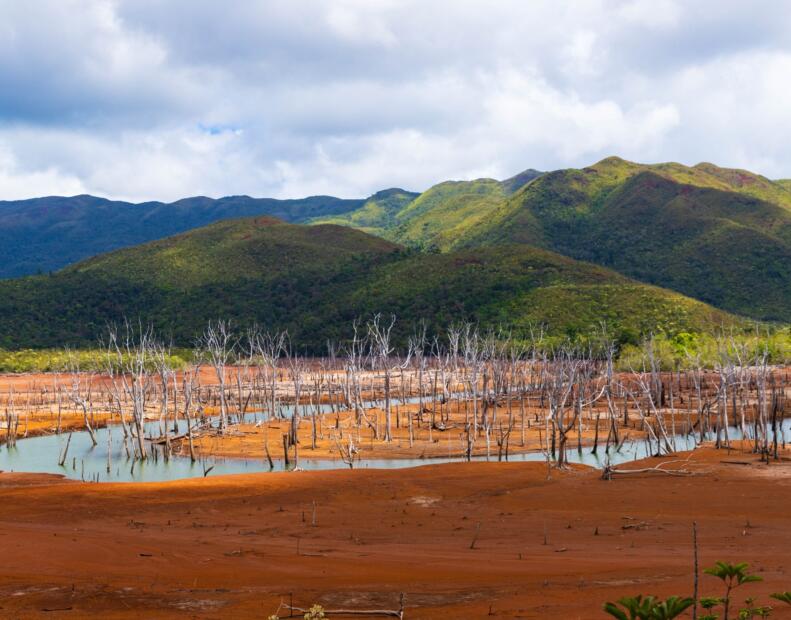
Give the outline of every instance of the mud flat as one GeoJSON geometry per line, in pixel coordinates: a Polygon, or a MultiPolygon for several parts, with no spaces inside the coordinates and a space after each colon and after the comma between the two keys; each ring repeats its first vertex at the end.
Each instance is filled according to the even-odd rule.
{"type": "MultiPolygon", "coordinates": [[[[769,592],[791,589],[791,454],[766,466],[749,452],[703,449],[673,457],[680,460],[667,466],[695,473],[684,477],[647,473],[601,480],[601,471],[577,465],[548,479],[542,463],[457,463],[398,470],[347,470],[221,476],[164,483],[86,484],[43,475],[0,474],[0,546],[0,617],[202,618],[262,618],[275,611],[282,599],[304,607],[316,601],[329,608],[397,608],[400,593],[405,593],[406,618],[599,618],[602,602],[632,593],[689,594],[692,589],[691,522],[697,521],[702,566],[718,560],[747,561],[765,579],[746,593],[766,598],[769,592]]],[[[702,594],[720,594],[716,579],[702,576],[702,594]]],[[[640,469],[671,460],[667,457],[621,466],[640,469]]],[[[791,612],[778,608],[775,618],[790,618],[791,612]]]]}
{"type": "MultiPolygon", "coordinates": [[[[348,457],[351,444],[355,463],[360,466],[368,459],[464,459],[468,448],[472,457],[506,460],[514,455],[540,451],[546,447],[545,413],[536,408],[524,409],[525,422],[522,426],[517,402],[510,412],[504,407],[494,415],[495,422],[488,437],[482,432],[468,444],[465,428],[472,425],[472,412],[465,410],[464,403],[454,400],[431,408],[413,403],[393,406],[392,442],[384,438],[385,411],[379,407],[369,407],[362,412],[360,422],[355,422],[354,411],[345,411],[312,417],[309,413],[302,416],[298,431],[298,451],[292,445],[287,452],[290,463],[314,459],[342,459],[342,455],[348,457]]],[[[282,436],[289,432],[290,420],[264,419],[258,422],[234,425],[227,433],[213,431],[199,434],[194,443],[196,452],[205,457],[264,459],[267,453],[275,460],[285,460],[282,436]]],[[[596,438],[600,453],[604,451],[608,428],[602,419],[599,434],[588,424],[580,437],[580,445],[589,447],[596,438]]],[[[631,421],[632,425],[623,432],[623,440],[638,440],[646,437],[637,422],[631,421]]],[[[179,454],[187,454],[186,440],[174,442],[179,454]]]]}

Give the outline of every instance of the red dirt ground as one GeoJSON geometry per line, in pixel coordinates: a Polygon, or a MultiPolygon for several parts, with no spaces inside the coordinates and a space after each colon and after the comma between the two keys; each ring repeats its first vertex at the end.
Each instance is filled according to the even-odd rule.
{"type": "MultiPolygon", "coordinates": [[[[349,470],[241,475],[153,484],[84,484],[41,475],[0,474],[0,616],[16,618],[265,618],[293,594],[294,605],[307,606],[318,601],[328,608],[397,608],[399,593],[406,593],[406,618],[493,618],[602,619],[601,603],[629,594],[692,594],[691,522],[697,519],[702,567],[719,560],[747,561],[765,580],[736,592],[737,601],[754,594],[766,602],[769,592],[791,589],[791,468],[788,461],[761,466],[752,455],[701,448],[677,466],[693,469],[697,476],[632,475],[603,482],[598,471],[580,467],[547,478],[544,465],[536,463],[461,463],[402,470],[349,470]],[[480,523],[476,549],[469,548],[480,523]],[[316,502],[316,526],[311,525],[316,502]]],[[[718,579],[701,576],[702,594],[720,594],[718,579]]],[[[791,618],[791,610],[777,605],[776,619],[791,618]]]]}

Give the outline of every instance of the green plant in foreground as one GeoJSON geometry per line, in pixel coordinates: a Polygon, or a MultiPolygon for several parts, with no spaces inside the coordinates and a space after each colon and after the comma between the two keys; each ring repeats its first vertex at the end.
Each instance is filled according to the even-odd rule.
{"type": "Polygon", "coordinates": [[[608,601],[603,607],[604,611],[619,620],[649,620],[651,609],[655,606],[656,597],[648,596],[644,598],[641,594],[634,597],[623,597],[617,601],[617,604],[608,601]],[[619,610],[619,605],[624,608],[619,610]]]}
{"type": "Polygon", "coordinates": [[[671,596],[666,600],[657,604],[651,612],[651,620],[671,620],[680,616],[683,612],[694,604],[693,598],[684,598],[675,596],[671,596]]]}
{"type": "Polygon", "coordinates": [[[754,607],[755,601],[755,597],[751,597],[745,600],[746,607],[739,610],[738,616],[738,620],[753,620],[756,618],[768,618],[773,609],[769,606],[760,606],[754,607]]]}
{"type": "Polygon", "coordinates": [[[717,577],[722,580],[726,588],[725,594],[722,598],[724,607],[724,611],[723,620],[728,620],[729,615],[730,599],[732,590],[747,583],[762,581],[762,577],[748,573],[748,563],[742,563],[733,564],[725,562],[718,561],[713,567],[704,569],[704,573],[717,577]]]}
{"type": "Polygon", "coordinates": [[[700,605],[707,613],[699,618],[702,620],[718,620],[718,614],[712,613],[713,609],[724,602],[721,597],[702,597],[700,600],[700,605]]]}
{"type": "MultiPolygon", "coordinates": [[[[671,620],[677,618],[694,604],[694,600],[690,598],[672,596],[663,601],[654,596],[637,595],[633,597],[623,597],[615,603],[609,602],[602,607],[604,611],[618,620],[671,620]]],[[[701,597],[698,604],[705,611],[697,620],[720,620],[720,616],[714,612],[715,608],[723,606],[722,620],[728,620],[732,590],[747,583],[763,581],[762,577],[748,572],[748,563],[731,563],[719,561],[712,567],[704,569],[705,573],[721,579],[725,586],[725,595],[721,597],[701,597]]],[[[737,620],[754,620],[758,618],[767,618],[772,615],[773,607],[766,605],[756,605],[755,597],[750,597],[745,600],[745,607],[738,610],[737,620]]],[[[785,603],[791,606],[791,591],[771,593],[772,598],[785,603]]]]}
{"type": "Polygon", "coordinates": [[[684,598],[676,596],[671,596],[667,600],[662,601],[653,596],[646,596],[638,595],[634,597],[624,597],[618,600],[617,604],[609,602],[604,605],[603,610],[618,620],[672,620],[677,617],[687,609],[692,606],[694,602],[692,598],[684,598]]]}

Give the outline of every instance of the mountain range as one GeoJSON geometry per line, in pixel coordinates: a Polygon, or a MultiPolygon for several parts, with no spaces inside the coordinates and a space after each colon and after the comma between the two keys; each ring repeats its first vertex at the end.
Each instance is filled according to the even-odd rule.
{"type": "Polygon", "coordinates": [[[393,188],[359,200],[318,197],[284,201],[243,197],[186,199],[175,203],[121,203],[85,196],[0,203],[2,275],[41,274],[0,281],[0,347],[87,345],[111,322],[127,317],[143,317],[180,343],[189,344],[209,319],[228,316],[241,325],[253,322],[289,329],[305,346],[318,351],[328,338],[343,338],[355,316],[391,311],[403,319],[402,331],[419,318],[438,326],[461,319],[518,329],[544,324],[552,337],[583,337],[606,324],[622,343],[652,332],[710,331],[724,327],[747,327],[753,320],[791,323],[791,182],[707,164],[638,164],[612,157],[586,168],[542,173],[531,169],[507,180],[446,181],[419,193],[393,188]]]}
{"type": "Polygon", "coordinates": [[[0,278],[16,277],[51,271],[97,254],[154,240],[226,219],[266,214],[291,222],[303,222],[315,217],[342,213],[359,208],[365,200],[347,200],[326,196],[320,196],[291,200],[234,196],[217,199],[202,197],[186,198],[173,203],[149,202],[136,204],[84,195],[70,197],[47,197],[13,201],[0,201],[0,278]]]}
{"type": "MultiPolygon", "coordinates": [[[[611,157],[585,169],[566,169],[539,175],[510,194],[492,180],[437,184],[380,224],[372,220],[365,224],[385,238],[409,245],[443,251],[518,242],[551,250],[567,256],[605,266],[637,280],[669,288],[738,314],[761,320],[791,322],[791,185],[786,181],[775,182],[748,171],[727,169],[704,163],[691,167],[675,164],[642,165],[611,157]]],[[[353,225],[357,210],[331,218],[333,222],[353,225]]]]}

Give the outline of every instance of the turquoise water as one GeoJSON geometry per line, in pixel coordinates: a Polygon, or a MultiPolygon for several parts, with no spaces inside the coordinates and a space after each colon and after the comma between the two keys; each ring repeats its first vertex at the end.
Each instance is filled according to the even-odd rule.
{"type": "MultiPolygon", "coordinates": [[[[99,445],[93,446],[87,431],[73,432],[64,467],[57,465],[68,439],[68,434],[54,435],[19,439],[15,447],[0,446],[0,470],[7,471],[61,474],[73,479],[121,482],[162,481],[204,476],[204,469],[212,468],[208,475],[269,472],[270,468],[265,458],[257,459],[238,459],[210,458],[194,463],[187,457],[172,457],[168,462],[156,447],[157,458],[149,458],[144,462],[129,459],[124,446],[121,426],[112,426],[94,431],[99,445]]],[[[602,468],[608,458],[613,466],[648,456],[649,446],[645,440],[627,441],[620,451],[611,450],[606,455],[601,444],[597,455],[593,455],[590,448],[583,448],[580,453],[575,449],[567,451],[568,461],[602,468]]],[[[463,460],[458,458],[432,458],[428,459],[367,459],[355,463],[355,469],[368,468],[392,469],[458,461],[463,460]]],[[[299,462],[300,469],[309,470],[343,469],[349,467],[340,460],[302,458],[299,462]]],[[[539,453],[511,454],[508,461],[544,461],[544,454],[539,453]]],[[[695,438],[680,435],[675,438],[677,450],[692,449],[695,445],[695,438]]],[[[159,436],[159,422],[149,422],[146,426],[146,435],[159,436]]],[[[782,429],[783,437],[791,440],[791,420],[785,420],[782,429]]],[[[739,439],[741,435],[738,429],[730,428],[729,433],[730,439],[739,439]]],[[[282,461],[275,461],[274,471],[282,471],[286,469],[282,461]]],[[[496,445],[492,442],[492,462],[497,459],[496,445]]],[[[182,433],[186,430],[185,422],[180,421],[177,432],[182,433]]],[[[261,415],[256,413],[245,416],[250,420],[261,415]]],[[[486,460],[485,457],[475,457],[476,461],[486,460]]]]}

